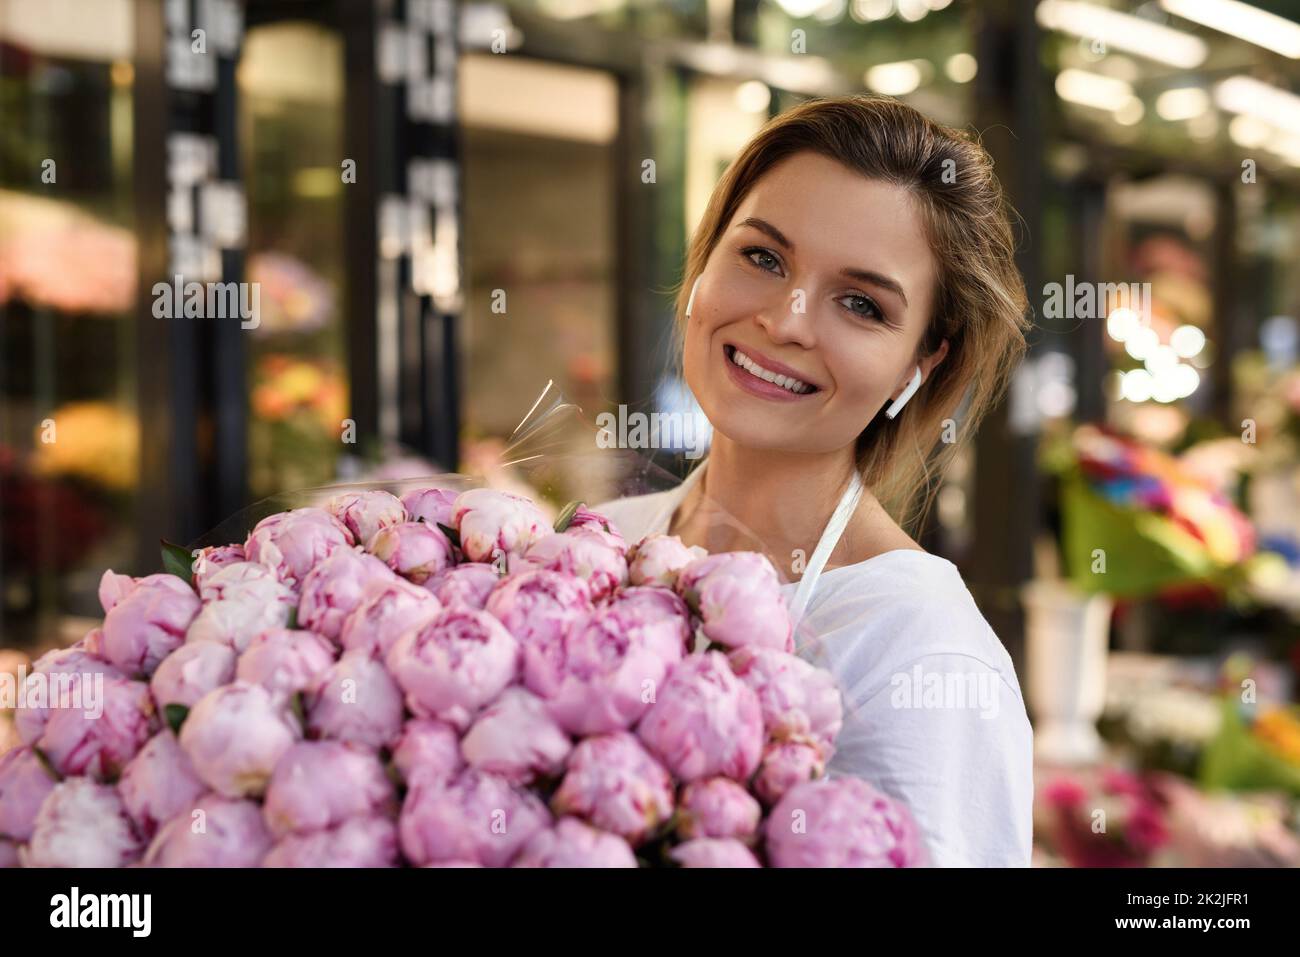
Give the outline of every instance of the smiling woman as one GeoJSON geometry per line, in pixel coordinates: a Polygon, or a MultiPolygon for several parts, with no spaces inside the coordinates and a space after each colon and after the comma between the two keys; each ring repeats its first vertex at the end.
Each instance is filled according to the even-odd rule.
{"type": "Polygon", "coordinates": [[[678,302],[683,375],[715,431],[710,454],[676,490],[598,505],[631,542],[650,534],[672,534],[712,552],[750,549],[763,552],[789,580],[784,587],[801,653],[838,676],[848,717],[829,771],[867,779],[912,807],[935,864],[1027,865],[1031,847],[1032,735],[1013,664],[950,562],[924,552],[904,529],[915,524],[954,445],[941,440],[962,405],[964,439],[999,396],[1024,350],[1026,294],[1015,264],[1009,215],[987,153],[967,135],[938,126],[904,103],[857,95],[810,101],[770,121],[744,149],[719,182],[692,240],[678,302]],[[920,679],[925,688],[984,687],[998,707],[979,707],[971,695],[901,695],[898,686],[920,679]]]}

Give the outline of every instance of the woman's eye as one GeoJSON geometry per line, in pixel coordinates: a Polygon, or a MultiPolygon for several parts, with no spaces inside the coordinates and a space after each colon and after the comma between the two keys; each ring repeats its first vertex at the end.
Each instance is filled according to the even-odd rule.
{"type": "Polygon", "coordinates": [[[772,272],[779,272],[780,260],[768,250],[758,247],[743,250],[743,255],[757,266],[765,271],[772,272]]]}
{"type": "Polygon", "coordinates": [[[839,300],[847,310],[858,316],[871,319],[883,319],[883,314],[875,302],[868,297],[860,295],[848,295],[839,300]]]}

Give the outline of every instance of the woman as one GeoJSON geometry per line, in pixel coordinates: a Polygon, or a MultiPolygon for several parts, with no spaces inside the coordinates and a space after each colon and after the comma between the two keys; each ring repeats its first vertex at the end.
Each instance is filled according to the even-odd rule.
{"type": "Polygon", "coordinates": [[[710,550],[762,550],[784,574],[799,652],[834,671],[845,697],[846,720],[829,773],[862,777],[910,806],[936,865],[1023,866],[1031,859],[1032,735],[1013,665],[951,563],[926,552],[903,530],[924,510],[934,474],[999,395],[1024,350],[1026,292],[1013,262],[1014,240],[989,155],[973,141],[888,98],[851,96],[810,101],[773,119],[750,142],[719,182],[691,243],[678,305],[683,376],[715,430],[710,453],[677,489],[599,505],[632,542],[649,533],[667,533],[710,550]]]}

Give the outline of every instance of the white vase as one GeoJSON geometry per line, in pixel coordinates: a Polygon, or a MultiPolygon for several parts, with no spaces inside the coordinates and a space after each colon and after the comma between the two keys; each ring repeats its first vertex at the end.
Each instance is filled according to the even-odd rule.
{"type": "Polygon", "coordinates": [[[1079,765],[1098,761],[1104,745],[1095,727],[1105,704],[1105,678],[1109,629],[1113,600],[1109,595],[1086,595],[1061,580],[1033,580],[1022,588],[1026,619],[1029,706],[1034,717],[1035,756],[1042,763],[1057,765],[1079,765]]]}

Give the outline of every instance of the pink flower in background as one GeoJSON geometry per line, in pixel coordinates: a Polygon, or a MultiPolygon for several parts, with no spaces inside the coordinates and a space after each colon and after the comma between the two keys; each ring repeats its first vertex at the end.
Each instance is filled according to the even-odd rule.
{"type": "Polygon", "coordinates": [[[217,571],[227,565],[247,562],[247,558],[243,545],[237,543],[225,545],[203,547],[193,562],[193,582],[200,595],[203,596],[205,585],[217,571]]]}
{"type": "Polygon", "coordinates": [[[143,862],[147,867],[206,867],[239,868],[258,866],[273,844],[263,821],[262,808],[254,801],[207,793],[170,819],[161,827],[146,851],[143,862]]]}
{"type": "Polygon", "coordinates": [[[586,582],[572,576],[551,571],[533,570],[515,574],[504,580],[491,592],[484,606],[485,610],[496,617],[521,644],[524,682],[534,690],[554,687],[563,661],[563,639],[570,628],[594,609],[586,582]]]}
{"type": "Polygon", "coordinates": [[[191,805],[206,789],[171,730],[165,729],[154,736],[126,766],[117,785],[118,792],[138,834],[146,840],[152,839],[160,825],[191,805]]]}
{"type": "Polygon", "coordinates": [[[611,536],[621,550],[626,552],[627,544],[621,533],[607,517],[589,508],[584,504],[579,504],[569,522],[565,532],[583,529],[597,532],[611,536]]]}
{"type": "Polygon", "coordinates": [[[367,587],[360,602],[345,619],[339,633],[339,642],[345,650],[364,650],[373,657],[382,658],[387,654],[393,643],[403,632],[423,626],[443,612],[441,603],[426,589],[396,577],[390,582],[371,582],[367,587]]]}
{"type": "Polygon", "coordinates": [[[446,607],[460,605],[474,609],[483,609],[488,597],[501,580],[501,575],[493,565],[480,563],[466,563],[448,569],[428,579],[424,586],[446,607]]]}
{"type": "Polygon", "coordinates": [[[672,848],[669,854],[670,858],[683,867],[692,868],[757,868],[761,866],[751,850],[746,845],[735,839],[717,838],[699,838],[682,843],[672,848]]]}
{"type": "Polygon", "coordinates": [[[307,833],[337,826],[349,818],[379,815],[396,810],[395,792],[383,766],[374,750],[337,741],[304,741],[291,747],[277,763],[267,788],[263,810],[268,829],[278,839],[292,833],[307,833]]]}
{"type": "Polygon", "coordinates": [[[370,542],[369,551],[396,573],[416,584],[424,584],[429,578],[454,564],[453,546],[445,534],[434,525],[416,521],[398,524],[382,529],[370,542]]]}
{"type": "Polygon", "coordinates": [[[764,802],[770,805],[777,803],[788,791],[798,784],[821,777],[825,771],[825,763],[819,746],[798,741],[774,741],[765,746],[763,758],[753,783],[754,790],[764,802]]]}
{"type": "Polygon", "coordinates": [[[156,705],[160,710],[169,704],[178,704],[191,708],[207,693],[234,680],[236,665],[236,653],[232,648],[214,641],[198,641],[183,645],[161,662],[150,680],[150,686],[156,705]]]}
{"type": "Polygon", "coordinates": [[[128,865],[141,855],[142,843],[131,823],[121,799],[111,786],[97,783],[88,778],[76,777],[59,782],[42,804],[34,822],[30,840],[19,856],[25,867],[116,868],[128,865]]]}
{"type": "Polygon", "coordinates": [[[460,493],[454,490],[437,488],[431,488],[411,491],[400,497],[410,520],[415,521],[421,520],[434,526],[441,525],[454,528],[454,503],[460,493]]]}
{"type": "Polygon", "coordinates": [[[22,699],[26,702],[14,710],[14,723],[23,744],[35,745],[44,733],[52,708],[86,702],[86,695],[97,693],[95,681],[126,678],[121,670],[84,650],[75,647],[47,652],[34,662],[31,673],[25,678],[22,699]],[[84,692],[80,686],[86,675],[90,679],[84,692]],[[48,690],[48,694],[39,699],[35,696],[43,689],[48,690]]]}
{"type": "Polygon", "coordinates": [[[393,572],[381,561],[371,555],[356,549],[342,548],[334,551],[307,574],[302,582],[301,597],[298,609],[298,624],[336,642],[344,620],[359,604],[370,583],[390,583],[395,577],[393,572]]]}
{"type": "Polygon", "coordinates": [[[271,868],[384,868],[397,866],[399,862],[397,825],[394,821],[378,816],[351,817],[335,827],[304,834],[290,834],[278,842],[263,858],[261,866],[271,868]]]}
{"type": "MultiPolygon", "coordinates": [[[[157,574],[136,580],[134,586],[123,590],[107,612],[102,629],[102,652],[107,660],[130,675],[151,674],[160,661],[184,642],[187,629],[201,607],[199,598],[185,582],[171,574],[157,574]]],[[[115,579],[109,591],[115,591],[121,586],[120,579],[115,579]]]]}
{"type": "Polygon", "coordinates": [[[485,612],[453,606],[422,628],[404,633],[393,645],[387,657],[388,667],[405,694],[408,707],[418,716],[437,718],[464,730],[477,709],[492,701],[518,674],[519,645],[515,639],[496,618],[485,612]]]}
{"type": "Polygon", "coordinates": [[[758,646],[793,652],[792,628],[776,571],[765,556],[754,552],[728,552],[708,556],[690,564],[679,572],[676,590],[703,619],[702,630],[709,639],[729,647],[758,646]]]}
{"type": "Polygon", "coordinates": [[[634,868],[638,866],[635,856],[628,843],[619,836],[598,830],[575,818],[563,818],[552,827],[536,833],[515,859],[512,866],[534,868],[634,868]]]}
{"type": "Polygon", "coordinates": [[[678,536],[652,535],[643,539],[628,552],[629,578],[632,585],[656,585],[673,588],[682,569],[696,561],[707,556],[707,551],[697,546],[686,547],[678,536]]]}
{"type": "Polygon", "coordinates": [[[235,676],[240,681],[266,688],[277,707],[287,706],[294,695],[303,692],[312,694],[335,661],[335,648],[318,634],[304,630],[275,629],[259,635],[239,657],[235,676]]]}
{"type": "Polygon", "coordinates": [[[529,784],[538,776],[553,777],[561,770],[572,746],[568,736],[552,719],[543,700],[522,687],[509,687],[479,713],[461,742],[462,754],[470,766],[499,775],[514,784],[529,784]]]}
{"type": "Polygon", "coordinates": [[[551,818],[544,804],[531,792],[513,786],[498,776],[468,768],[449,783],[443,784],[418,781],[407,794],[399,821],[401,847],[409,860],[418,866],[438,861],[472,861],[488,867],[505,867],[533,836],[549,826],[551,818]]]}
{"type": "Polygon", "coordinates": [[[637,628],[638,617],[619,605],[600,606],[584,620],[573,625],[565,636],[557,669],[543,679],[536,679],[532,689],[547,699],[553,716],[566,731],[577,735],[601,734],[629,728],[646,713],[657,689],[663,684],[673,663],[663,647],[649,644],[637,628]]]}
{"type": "Polygon", "coordinates": [[[270,694],[261,686],[238,682],[212,691],[198,702],[190,712],[181,728],[179,740],[200,779],[212,790],[231,798],[261,796],[277,762],[302,735],[296,722],[275,704],[270,694]]]}
{"type": "Polygon", "coordinates": [[[796,656],[767,648],[742,647],[728,656],[733,672],[756,694],[762,710],[764,725],[769,738],[806,740],[818,745],[826,762],[833,756],[833,743],[843,724],[842,698],[833,675],[796,656]]]}
{"type": "Polygon", "coordinates": [[[714,777],[692,782],[684,787],[680,798],[678,831],[685,838],[749,838],[756,834],[762,812],[759,802],[739,783],[724,777],[714,777]]]}
{"type": "Polygon", "coordinates": [[[326,510],[312,507],[277,513],[262,520],[254,528],[244,546],[248,559],[262,564],[273,570],[279,579],[296,591],[301,581],[314,566],[337,548],[351,546],[354,541],[352,533],[326,510]]]}
{"type": "Polygon", "coordinates": [[[686,782],[719,774],[744,782],[758,766],[764,739],[761,709],[756,694],[733,674],[724,656],[716,651],[687,657],[675,666],[636,730],[642,741],[677,777],[686,782]]]}
{"type": "Polygon", "coordinates": [[[347,651],[325,673],[317,690],[307,700],[307,726],[312,736],[357,743],[375,749],[392,745],[401,736],[403,721],[402,691],[383,664],[364,651],[347,651]]]}
{"type": "Polygon", "coordinates": [[[522,497],[492,489],[481,488],[467,491],[456,497],[453,512],[454,525],[458,530],[461,548],[468,560],[475,562],[492,562],[497,555],[523,555],[532,543],[553,531],[544,514],[530,501],[522,497]]]}
{"type": "Polygon", "coordinates": [[[593,600],[600,600],[628,581],[628,568],[620,538],[591,528],[580,529],[543,535],[532,543],[523,554],[523,561],[526,566],[569,574],[585,581],[589,586],[593,600]]]}
{"type": "Polygon", "coordinates": [[[631,733],[619,732],[585,739],[573,749],[563,781],[551,800],[552,810],[559,815],[575,815],[602,829],[622,836],[634,847],[644,842],[674,812],[673,782],[667,771],[631,733]]]}
{"type": "Polygon", "coordinates": [[[917,867],[928,863],[920,831],[906,807],[859,779],[847,777],[811,781],[794,786],[774,807],[765,824],[766,849],[770,865],[777,867],[917,867]]]}
{"type": "Polygon", "coordinates": [[[79,707],[58,707],[51,709],[48,721],[37,745],[60,775],[84,775],[100,780],[114,780],[156,730],[158,723],[154,704],[147,683],[119,678],[106,678],[102,685],[102,701],[90,702],[98,694],[88,695],[87,685],[82,685],[82,700],[79,707]]]}
{"type": "Polygon", "coordinates": [[[380,490],[344,493],[330,498],[325,508],[340,521],[352,534],[357,544],[367,548],[375,535],[382,529],[407,521],[407,513],[401,501],[390,493],[380,490]]]}
{"type": "Polygon", "coordinates": [[[30,747],[22,746],[0,754],[0,835],[18,842],[26,842],[31,836],[37,814],[44,801],[54,789],[58,780],[45,766],[30,747]]]}
{"type": "Polygon", "coordinates": [[[407,785],[412,786],[422,779],[432,783],[445,782],[456,776],[465,765],[461,752],[459,734],[450,724],[430,719],[414,719],[407,722],[400,740],[393,752],[393,762],[407,785]]]}

